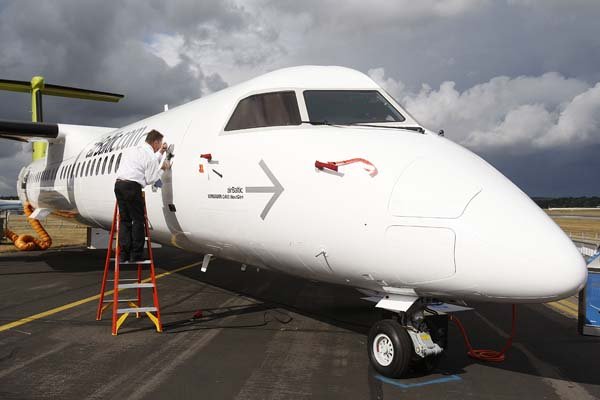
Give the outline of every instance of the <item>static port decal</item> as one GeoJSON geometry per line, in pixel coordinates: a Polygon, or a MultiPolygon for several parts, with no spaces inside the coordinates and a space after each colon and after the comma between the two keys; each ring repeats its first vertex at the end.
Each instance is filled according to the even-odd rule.
{"type": "Polygon", "coordinates": [[[273,193],[260,214],[260,218],[264,220],[275,203],[284,191],[283,187],[263,160],[260,160],[259,165],[271,182],[273,186],[248,186],[244,187],[240,186],[231,186],[227,188],[225,193],[208,193],[208,199],[231,200],[243,200],[245,195],[246,194],[251,194],[273,193]]]}

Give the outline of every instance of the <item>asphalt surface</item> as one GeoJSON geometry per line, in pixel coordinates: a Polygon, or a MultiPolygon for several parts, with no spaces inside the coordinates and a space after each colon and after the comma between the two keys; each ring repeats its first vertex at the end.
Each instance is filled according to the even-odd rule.
{"type": "MultiPolygon", "coordinates": [[[[600,338],[578,336],[576,321],[544,305],[518,306],[517,338],[504,363],[480,363],[469,358],[458,330],[451,325],[449,347],[438,369],[430,375],[391,381],[380,376],[369,367],[365,344],[367,327],[378,318],[378,312],[353,289],[316,283],[250,267],[243,273],[239,264],[217,260],[203,274],[198,265],[161,277],[158,282],[164,331],[156,334],[148,318],[128,318],[117,337],[111,336],[109,315],[101,321],[94,321],[97,301],[88,299],[98,293],[105,252],[74,249],[40,253],[0,255],[0,399],[437,399],[600,399],[600,338]],[[38,315],[68,304],[62,311],[38,315]],[[20,321],[20,325],[5,329],[13,321],[20,321]],[[88,298],[76,306],[71,303],[88,298]]],[[[477,304],[477,310],[459,315],[475,346],[501,348],[510,329],[510,305],[477,304]]],[[[170,249],[156,249],[155,254],[160,273],[201,261],[201,257],[170,249]]]]}

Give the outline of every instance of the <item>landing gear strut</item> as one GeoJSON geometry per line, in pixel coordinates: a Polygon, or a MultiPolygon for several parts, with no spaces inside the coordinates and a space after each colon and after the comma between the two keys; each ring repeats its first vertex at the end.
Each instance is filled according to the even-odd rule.
{"type": "Polygon", "coordinates": [[[447,315],[435,315],[425,316],[422,310],[410,314],[406,313],[399,313],[397,318],[381,320],[374,324],[368,334],[368,352],[369,358],[375,370],[386,377],[397,378],[407,374],[411,370],[420,373],[429,373],[437,366],[447,344],[447,337],[448,319],[447,315]]]}

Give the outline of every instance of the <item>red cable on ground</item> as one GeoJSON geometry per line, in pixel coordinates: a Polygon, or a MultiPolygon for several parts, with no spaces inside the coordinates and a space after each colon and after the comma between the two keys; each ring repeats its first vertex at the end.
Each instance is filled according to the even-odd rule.
{"type": "Polygon", "coordinates": [[[515,336],[516,318],[516,305],[512,304],[512,323],[511,334],[506,344],[503,349],[499,351],[484,349],[473,349],[464,327],[458,318],[453,315],[450,316],[450,320],[454,322],[462,333],[467,349],[468,349],[467,354],[472,358],[487,362],[501,362],[505,360],[505,354],[512,345],[513,340],[515,336]]]}

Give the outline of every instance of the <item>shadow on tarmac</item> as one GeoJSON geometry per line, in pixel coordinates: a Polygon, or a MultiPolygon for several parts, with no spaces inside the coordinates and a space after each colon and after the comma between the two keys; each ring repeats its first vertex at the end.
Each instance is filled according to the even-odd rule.
{"type": "MultiPolygon", "coordinates": [[[[260,301],[262,304],[202,310],[202,316],[183,318],[164,325],[165,333],[172,334],[201,329],[232,328],[238,329],[263,327],[276,320],[284,325],[293,318],[277,308],[303,315],[352,332],[366,334],[370,326],[384,315],[382,311],[374,308],[373,304],[360,299],[361,294],[352,288],[300,279],[282,273],[249,267],[242,273],[239,263],[219,259],[212,261],[207,272],[202,273],[198,267],[176,273],[260,301]],[[263,313],[262,321],[246,325],[221,325],[219,320],[228,316],[263,313]]],[[[505,363],[486,363],[487,368],[504,370],[552,379],[560,378],[583,384],[598,384],[597,368],[600,357],[600,338],[579,336],[576,330],[576,320],[567,318],[544,306],[535,304],[518,306],[516,346],[509,350],[505,363]]],[[[498,349],[504,345],[506,338],[499,335],[510,331],[511,306],[488,303],[471,304],[477,311],[461,313],[460,318],[465,325],[475,347],[498,349]]],[[[104,266],[105,250],[60,249],[55,251],[9,254],[0,255],[0,262],[26,263],[43,261],[55,271],[69,272],[98,271],[99,280],[104,266]]],[[[476,361],[468,357],[459,331],[451,325],[449,335],[449,347],[436,372],[444,376],[465,374],[465,369],[476,361]]],[[[156,265],[167,271],[200,260],[202,256],[164,247],[154,250],[156,265]]],[[[372,398],[379,398],[381,381],[370,371],[369,382],[372,398]]],[[[198,310],[177,313],[190,315],[198,310]]],[[[21,274],[46,273],[32,271],[21,274]]],[[[153,328],[141,328],[130,332],[153,328]]],[[[416,375],[407,379],[420,377],[416,375]]]]}

